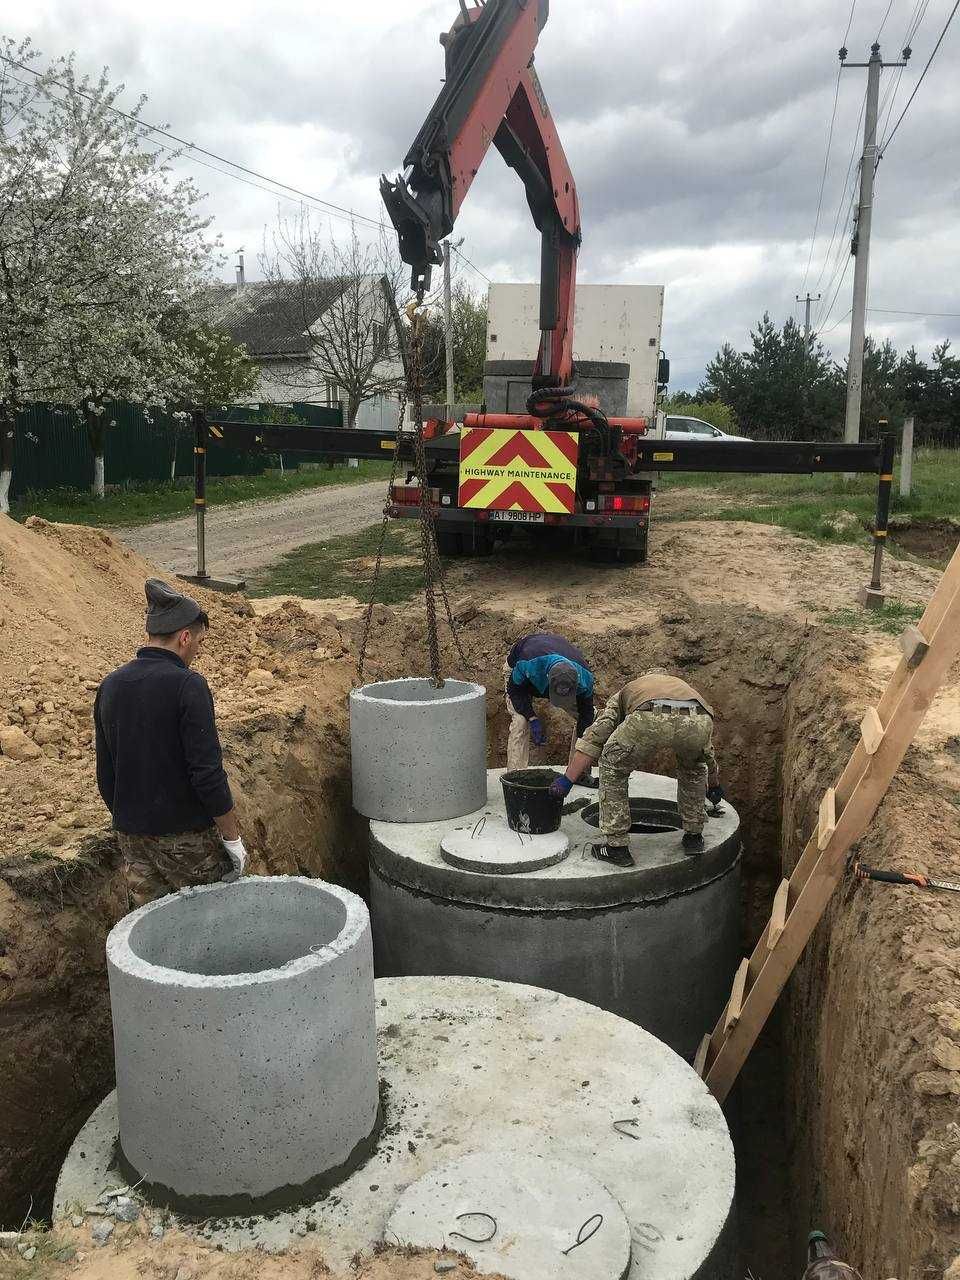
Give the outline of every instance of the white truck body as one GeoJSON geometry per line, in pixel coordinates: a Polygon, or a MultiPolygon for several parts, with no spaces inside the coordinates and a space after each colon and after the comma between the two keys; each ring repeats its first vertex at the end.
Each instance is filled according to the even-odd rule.
{"type": "MultiPolygon", "coordinates": [[[[660,355],[664,286],[577,284],[574,359],[629,364],[626,412],[628,416],[644,416],[653,421],[656,409],[658,360],[660,355]]],[[[519,283],[493,283],[488,291],[487,361],[527,361],[532,372],[539,344],[539,285],[519,283]]]]}

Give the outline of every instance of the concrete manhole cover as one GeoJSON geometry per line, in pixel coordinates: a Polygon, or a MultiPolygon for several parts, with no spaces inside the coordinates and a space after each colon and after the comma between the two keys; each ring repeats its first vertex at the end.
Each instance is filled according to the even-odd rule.
{"type": "Polygon", "coordinates": [[[488,874],[509,874],[533,871],[554,865],[566,858],[569,848],[569,838],[561,832],[538,835],[521,834],[509,828],[505,823],[487,820],[470,829],[457,829],[444,836],[440,843],[441,856],[445,862],[460,869],[488,874]]]}
{"type": "Polygon", "coordinates": [[[385,1240],[422,1247],[447,1247],[465,1252],[480,1271],[501,1273],[512,1280],[623,1280],[630,1267],[631,1233],[623,1209],[602,1184],[581,1169],[558,1160],[494,1150],[478,1150],[440,1166],[410,1185],[398,1200],[387,1222],[385,1240]]]}

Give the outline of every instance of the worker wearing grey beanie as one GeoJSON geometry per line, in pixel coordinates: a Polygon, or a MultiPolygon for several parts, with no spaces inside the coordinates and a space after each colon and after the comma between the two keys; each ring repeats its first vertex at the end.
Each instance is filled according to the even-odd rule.
{"type": "Polygon", "coordinates": [[[222,759],[211,692],[205,678],[191,668],[201,650],[209,628],[209,616],[195,599],[179,592],[158,577],[146,580],[146,642],[134,659],[107,676],[98,691],[94,707],[98,788],[112,816],[123,858],[130,909],[183,887],[242,876],[247,857],[222,759]]]}

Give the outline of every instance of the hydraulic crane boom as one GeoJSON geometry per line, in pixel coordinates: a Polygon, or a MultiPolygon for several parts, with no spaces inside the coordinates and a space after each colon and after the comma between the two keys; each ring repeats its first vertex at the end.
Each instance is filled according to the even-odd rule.
{"type": "Polygon", "coordinates": [[[440,241],[452,231],[455,219],[491,142],[522,179],[534,221],[541,234],[540,344],[532,385],[569,387],[574,373],[572,352],[577,252],[581,236],[576,186],[533,65],[534,50],[549,13],[549,0],[481,0],[473,9],[460,0],[461,13],[449,32],[440,37],[446,52],[446,82],[404,160],[404,172],[394,183],[382,176],[381,193],[398,234],[401,258],[412,267],[411,284],[420,299],[429,287],[432,266],[443,262],[440,241]]]}

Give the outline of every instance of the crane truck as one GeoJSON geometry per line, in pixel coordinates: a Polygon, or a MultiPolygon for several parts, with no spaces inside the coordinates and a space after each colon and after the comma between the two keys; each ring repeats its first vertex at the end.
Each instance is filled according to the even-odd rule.
{"type": "MultiPolygon", "coordinates": [[[[212,421],[196,410],[198,541],[201,545],[206,443],[271,450],[414,460],[422,430],[426,471],[392,484],[385,512],[397,519],[418,517],[425,502],[436,522],[440,550],[448,554],[485,554],[497,540],[523,529],[584,546],[601,558],[632,563],[646,559],[652,473],[688,470],[765,473],[878,472],[878,514],[889,482],[890,443],[664,441],[654,432],[656,391],[670,376],[659,349],[662,300],[629,333],[633,350],[646,348],[646,360],[575,360],[576,269],[582,227],[576,185],[532,61],[548,14],[550,0],[459,0],[460,14],[440,40],[445,52],[445,80],[395,179],[381,178],[380,189],[418,300],[422,301],[464,200],[491,144],[519,176],[541,243],[539,285],[525,297],[522,349],[504,350],[508,326],[499,319],[497,288],[492,293],[484,404],[458,421],[433,418],[411,430],[356,431],[337,425],[303,427],[212,421]],[[639,407],[630,390],[656,353],[656,373],[647,375],[651,395],[639,407]]],[[[596,354],[617,356],[623,333],[596,354]]],[[[622,326],[630,327],[630,308],[622,291],[622,326]]]]}
{"type": "MultiPolygon", "coordinates": [[[[381,179],[381,194],[398,236],[400,256],[411,268],[411,286],[420,300],[430,286],[432,267],[442,263],[442,248],[491,143],[520,178],[541,240],[541,271],[535,316],[540,342],[526,373],[526,393],[517,405],[516,359],[508,359],[511,369],[487,369],[485,388],[504,382],[505,396],[488,395],[481,412],[466,414],[462,423],[431,420],[424,429],[436,446],[428,452],[430,499],[435,506],[440,547],[446,554],[482,553],[519,528],[559,536],[615,560],[645,560],[651,488],[649,473],[638,464],[637,442],[651,427],[652,414],[628,415],[624,409],[631,370],[611,367],[618,362],[592,361],[579,378],[574,356],[577,254],[582,237],[577,189],[532,59],[549,11],[548,0],[487,0],[471,7],[461,0],[459,17],[440,40],[445,50],[445,79],[437,99],[405,157],[402,176],[381,179]]],[[[396,485],[390,496],[388,514],[400,518],[419,514],[420,493],[416,485],[396,485]]],[[[650,340],[659,352],[661,298],[650,340]]],[[[488,342],[506,339],[491,328],[488,342]]],[[[495,295],[491,299],[492,324],[496,323],[495,295]]]]}

